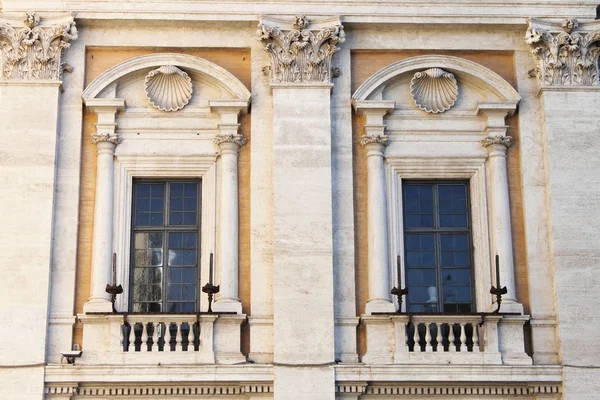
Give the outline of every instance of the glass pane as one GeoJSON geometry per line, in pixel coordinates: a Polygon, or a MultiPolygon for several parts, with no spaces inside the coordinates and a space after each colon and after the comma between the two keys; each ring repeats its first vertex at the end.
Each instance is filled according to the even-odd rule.
{"type": "Polygon", "coordinates": [[[167,300],[170,301],[174,301],[181,300],[181,285],[170,285],[168,286],[167,295],[167,300]]]}
{"type": "Polygon", "coordinates": [[[170,212],[169,224],[172,225],[182,225],[183,223],[183,212],[172,212],[171,214],[170,212]]]}
{"type": "Polygon", "coordinates": [[[172,183],[170,186],[170,192],[171,198],[178,197],[183,197],[183,184],[181,183],[172,183]]]}
{"type": "Polygon", "coordinates": [[[434,211],[433,192],[433,184],[404,184],[403,188],[404,192],[404,201],[406,205],[404,208],[405,226],[408,228],[414,228],[425,227],[434,228],[434,220],[433,215],[434,211]]]}
{"type": "Polygon", "coordinates": [[[184,233],[183,236],[183,244],[182,248],[187,249],[196,249],[197,247],[197,234],[195,233],[184,233]]]}
{"type": "Polygon", "coordinates": [[[185,212],[184,215],[183,221],[183,225],[196,225],[196,213],[194,212],[185,212]]]}
{"type": "Polygon", "coordinates": [[[195,283],[196,281],[196,268],[184,268],[182,269],[181,270],[181,282],[184,283],[195,283]]]}
{"type": "Polygon", "coordinates": [[[170,211],[183,211],[183,199],[179,198],[171,198],[170,207],[170,211]]]}
{"type": "Polygon", "coordinates": [[[196,264],[196,250],[184,250],[183,253],[183,265],[190,266],[195,266],[196,264]]]}
{"type": "Polygon", "coordinates": [[[181,268],[169,268],[168,281],[170,283],[180,283],[181,281],[181,268]]]}
{"type": "Polygon", "coordinates": [[[184,184],[184,196],[190,198],[188,197],[196,198],[198,189],[197,183],[188,183],[184,184]]]}
{"type": "Polygon", "coordinates": [[[471,274],[469,269],[443,269],[442,280],[444,286],[471,286],[471,274]]]}
{"type": "Polygon", "coordinates": [[[467,228],[468,226],[467,206],[466,193],[466,184],[443,184],[438,186],[438,200],[440,216],[439,215],[440,227],[451,228],[467,228]]]}
{"type": "Polygon", "coordinates": [[[175,250],[169,249],[169,265],[172,266],[179,266],[183,265],[183,250],[175,250]]]}
{"type": "Polygon", "coordinates": [[[195,289],[195,285],[182,285],[182,293],[181,291],[182,300],[187,301],[194,301],[195,299],[195,295],[196,291],[195,289]]]}
{"type": "Polygon", "coordinates": [[[162,215],[164,207],[164,184],[137,184],[135,194],[135,226],[161,226],[163,220],[162,215]]]}

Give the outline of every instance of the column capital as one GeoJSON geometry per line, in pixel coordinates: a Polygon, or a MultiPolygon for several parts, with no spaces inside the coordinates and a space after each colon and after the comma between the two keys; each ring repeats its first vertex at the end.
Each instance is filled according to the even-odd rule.
{"type": "Polygon", "coordinates": [[[239,148],[247,143],[247,139],[242,135],[237,134],[237,135],[230,134],[228,135],[218,135],[214,137],[213,142],[221,148],[225,145],[229,144],[233,144],[239,148]]]}
{"type": "Polygon", "coordinates": [[[491,146],[498,145],[502,146],[507,149],[511,147],[513,144],[513,138],[510,136],[503,136],[497,135],[499,136],[490,136],[484,139],[480,142],[483,147],[487,148],[491,146]]]}
{"type": "Polygon", "coordinates": [[[595,86],[599,83],[597,67],[598,58],[600,54],[597,45],[600,41],[600,21],[581,23],[576,19],[566,19],[560,24],[541,19],[529,19],[529,25],[524,40],[530,49],[537,67],[528,74],[538,79],[540,87],[549,86],[595,86]]]}
{"type": "Polygon", "coordinates": [[[70,42],[78,38],[77,28],[72,16],[68,17],[64,22],[55,25],[41,26],[41,20],[40,15],[33,13],[25,13],[22,17],[23,27],[14,27],[6,23],[0,23],[0,40],[3,44],[0,48],[1,55],[0,60],[0,78],[8,80],[23,80],[27,81],[38,80],[49,80],[60,81],[65,65],[62,61],[62,56],[70,46],[70,42]]]}
{"type": "Polygon", "coordinates": [[[272,60],[271,73],[271,83],[331,83],[331,61],[334,53],[339,49],[336,45],[343,42],[345,38],[344,28],[339,17],[330,18],[323,20],[311,22],[304,16],[295,16],[291,22],[278,18],[261,17],[256,34],[259,40],[268,42],[264,48],[270,55],[272,60]]]}
{"type": "Polygon", "coordinates": [[[115,145],[115,146],[121,143],[122,139],[119,138],[118,135],[114,134],[96,134],[92,135],[91,140],[92,144],[98,145],[100,143],[106,142],[115,145]]]}
{"type": "Polygon", "coordinates": [[[390,142],[389,137],[384,135],[363,135],[360,143],[363,147],[367,148],[370,145],[377,145],[383,147],[381,148],[389,146],[390,142]]]}

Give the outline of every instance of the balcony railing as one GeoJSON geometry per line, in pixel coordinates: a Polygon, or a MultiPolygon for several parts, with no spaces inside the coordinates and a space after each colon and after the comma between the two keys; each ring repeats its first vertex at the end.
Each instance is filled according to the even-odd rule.
{"type": "Polygon", "coordinates": [[[379,315],[362,316],[362,323],[366,326],[367,340],[367,351],[362,360],[369,364],[531,364],[531,359],[524,351],[523,324],[528,320],[528,316],[514,315],[422,315],[387,314],[379,315]]]}
{"type": "Polygon", "coordinates": [[[132,362],[142,364],[162,363],[199,364],[211,364],[218,363],[229,364],[245,362],[245,358],[240,352],[240,325],[246,319],[245,315],[203,313],[199,314],[88,314],[78,316],[84,327],[83,344],[83,357],[78,363],[90,364],[105,363],[114,363],[119,364],[132,362]]]}

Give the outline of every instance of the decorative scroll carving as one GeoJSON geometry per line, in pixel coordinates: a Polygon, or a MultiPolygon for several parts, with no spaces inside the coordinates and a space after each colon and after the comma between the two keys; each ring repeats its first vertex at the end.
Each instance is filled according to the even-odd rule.
{"type": "Polygon", "coordinates": [[[1,75],[3,79],[24,80],[61,80],[64,65],[60,62],[66,49],[70,47],[70,41],[77,39],[78,35],[75,22],[71,20],[51,27],[40,27],[40,17],[34,13],[26,13],[23,17],[24,28],[16,29],[9,25],[0,24],[1,75]]]}
{"type": "Polygon", "coordinates": [[[188,104],[193,92],[192,80],[187,73],[176,67],[171,65],[165,65],[149,72],[144,81],[145,90],[147,98],[154,107],[162,111],[176,111],[182,109],[188,104]]]}
{"type": "Polygon", "coordinates": [[[365,146],[369,144],[380,144],[384,146],[388,146],[390,143],[388,136],[379,136],[381,135],[373,136],[375,135],[369,136],[366,135],[362,137],[360,144],[363,146],[365,146]]]}
{"type": "Polygon", "coordinates": [[[296,83],[300,82],[329,83],[331,79],[331,60],[334,53],[340,49],[335,46],[345,40],[345,33],[342,25],[322,29],[316,32],[308,29],[309,21],[305,16],[296,16],[291,30],[283,31],[276,27],[271,27],[259,23],[257,33],[258,39],[262,41],[270,41],[264,48],[272,57],[272,82],[296,83]]]}
{"type": "Polygon", "coordinates": [[[600,41],[600,30],[593,31],[586,34],[574,31],[579,27],[579,22],[575,19],[569,19],[562,22],[563,32],[551,32],[545,29],[533,27],[531,20],[524,40],[530,47],[536,63],[535,73],[541,85],[566,85],[589,86],[598,84],[598,59],[600,52],[598,45],[600,41]]]}
{"type": "Polygon", "coordinates": [[[411,95],[414,102],[420,109],[429,113],[440,113],[448,110],[455,104],[458,94],[458,89],[457,82],[453,74],[445,71],[439,68],[431,68],[424,71],[415,73],[411,81],[411,95]]]}
{"type": "Polygon", "coordinates": [[[214,143],[220,146],[221,144],[226,143],[234,143],[241,147],[242,146],[247,143],[247,139],[244,136],[240,135],[218,135],[213,139],[214,143]]]}
{"type": "Polygon", "coordinates": [[[486,148],[493,145],[502,145],[506,147],[507,148],[511,147],[513,144],[513,138],[510,136],[501,136],[497,135],[499,136],[488,137],[484,139],[481,141],[481,145],[486,148]]]}
{"type": "Polygon", "coordinates": [[[122,141],[117,135],[103,134],[96,134],[92,135],[91,140],[92,144],[97,144],[103,142],[108,142],[113,144],[116,145],[120,144],[122,141]]]}

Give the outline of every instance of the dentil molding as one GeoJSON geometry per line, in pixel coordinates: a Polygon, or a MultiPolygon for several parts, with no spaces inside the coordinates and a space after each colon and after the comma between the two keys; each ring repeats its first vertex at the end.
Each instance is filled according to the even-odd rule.
{"type": "MultiPolygon", "coordinates": [[[[270,54],[272,61],[271,75],[273,83],[331,83],[331,60],[334,53],[340,49],[335,46],[345,40],[345,32],[338,18],[333,26],[327,26],[320,28],[309,28],[310,21],[304,16],[295,16],[290,30],[262,22],[266,22],[264,18],[258,23],[257,36],[259,40],[268,42],[264,49],[270,54]]],[[[274,23],[280,22],[273,19],[274,23]]]]}
{"type": "Polygon", "coordinates": [[[66,49],[70,47],[70,42],[78,37],[76,25],[72,18],[63,23],[52,26],[40,26],[41,18],[35,13],[25,13],[22,18],[23,28],[17,28],[4,23],[0,23],[1,78],[7,80],[60,80],[65,66],[61,61],[66,49]]]}
{"type": "Polygon", "coordinates": [[[536,76],[541,86],[559,86],[563,85],[578,86],[592,86],[598,84],[598,58],[600,54],[600,29],[585,32],[584,28],[579,29],[580,23],[575,19],[565,19],[560,26],[544,25],[543,21],[530,19],[528,28],[525,37],[525,43],[529,45],[537,67],[529,74],[536,76]]]}

